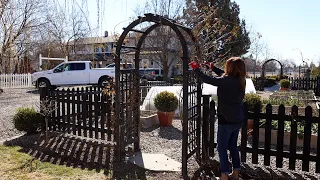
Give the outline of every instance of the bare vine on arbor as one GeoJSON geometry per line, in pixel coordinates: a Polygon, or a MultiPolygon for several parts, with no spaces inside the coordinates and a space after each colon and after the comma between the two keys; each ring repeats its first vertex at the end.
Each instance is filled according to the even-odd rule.
{"type": "Polygon", "coordinates": [[[186,4],[186,8],[184,11],[184,15],[182,22],[194,29],[194,33],[203,46],[201,47],[203,58],[212,61],[222,61],[232,56],[240,56],[246,53],[250,46],[250,40],[248,36],[249,34],[246,30],[245,20],[240,20],[239,15],[240,11],[240,7],[234,2],[230,2],[230,0],[187,0],[186,4]]]}

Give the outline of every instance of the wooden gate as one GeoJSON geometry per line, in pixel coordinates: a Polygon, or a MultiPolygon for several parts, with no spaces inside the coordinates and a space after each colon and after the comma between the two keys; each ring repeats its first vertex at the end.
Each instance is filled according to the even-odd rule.
{"type": "Polygon", "coordinates": [[[124,159],[123,154],[126,147],[133,143],[135,151],[139,151],[139,138],[140,136],[139,131],[140,127],[139,122],[140,113],[138,108],[140,103],[140,96],[138,92],[140,84],[139,83],[140,78],[139,76],[140,52],[142,44],[149,33],[159,26],[167,26],[175,32],[180,41],[182,48],[183,80],[183,91],[182,95],[183,99],[183,128],[182,167],[182,171],[184,178],[188,178],[188,159],[192,157],[195,153],[198,162],[202,160],[200,159],[201,141],[201,93],[202,95],[201,83],[189,69],[188,65],[190,61],[189,44],[196,46],[197,55],[199,55],[199,48],[190,28],[177,24],[174,20],[158,15],[148,13],[144,17],[140,17],[125,28],[118,40],[117,43],[115,59],[115,69],[116,67],[115,82],[116,101],[115,113],[118,124],[117,125],[118,129],[116,130],[119,135],[117,140],[118,148],[118,160],[124,159]],[[129,70],[120,70],[121,54],[122,49],[130,49],[135,51],[134,68],[129,70]],[[139,34],[141,35],[137,35],[137,43],[132,46],[124,45],[124,42],[127,36],[130,32],[139,34]],[[154,24],[142,30],[136,29],[136,26],[145,22],[152,22],[154,24]],[[132,95],[131,100],[134,100],[136,104],[130,103],[127,94],[132,95]],[[191,39],[193,42],[187,42],[187,38],[191,39]]]}

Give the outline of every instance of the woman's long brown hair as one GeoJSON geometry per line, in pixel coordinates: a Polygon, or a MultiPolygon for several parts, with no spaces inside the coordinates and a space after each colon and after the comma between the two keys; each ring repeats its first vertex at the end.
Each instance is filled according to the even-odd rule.
{"type": "Polygon", "coordinates": [[[244,61],[239,57],[232,57],[228,59],[225,66],[225,75],[234,77],[239,78],[240,82],[240,90],[245,91],[246,81],[246,76],[247,72],[246,71],[246,67],[244,61]]]}

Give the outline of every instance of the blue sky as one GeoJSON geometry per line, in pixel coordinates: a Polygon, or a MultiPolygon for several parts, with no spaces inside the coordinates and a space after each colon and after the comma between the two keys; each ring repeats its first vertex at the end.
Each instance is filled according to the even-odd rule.
{"type": "MultiPolygon", "coordinates": [[[[261,33],[265,42],[267,43],[272,52],[273,58],[292,59],[299,63],[301,62],[300,52],[292,50],[297,48],[300,49],[305,59],[309,59],[315,62],[320,61],[320,50],[319,52],[320,36],[319,34],[320,30],[320,12],[318,8],[320,7],[320,0],[310,0],[306,1],[298,0],[235,0],[240,6],[240,17],[246,19],[248,26],[253,28],[253,30],[261,33]]],[[[134,16],[134,10],[138,4],[143,4],[146,0],[105,0],[105,6],[102,27],[100,27],[100,34],[102,35],[104,30],[108,30],[110,35],[115,30],[121,33],[123,29],[120,29],[132,21],[128,21],[129,17],[134,16]]],[[[90,17],[91,21],[97,21],[96,1],[92,1],[92,4],[89,4],[90,17]]]]}
{"type": "Polygon", "coordinates": [[[264,39],[272,50],[275,58],[279,57],[293,59],[297,62],[301,62],[300,52],[291,50],[296,48],[300,49],[305,59],[310,59],[317,63],[320,59],[320,34],[319,36],[320,28],[320,13],[319,8],[320,4],[320,0],[310,0],[306,1],[298,0],[235,0],[240,6],[240,17],[246,19],[248,25],[252,25],[253,29],[261,33],[264,39]]]}

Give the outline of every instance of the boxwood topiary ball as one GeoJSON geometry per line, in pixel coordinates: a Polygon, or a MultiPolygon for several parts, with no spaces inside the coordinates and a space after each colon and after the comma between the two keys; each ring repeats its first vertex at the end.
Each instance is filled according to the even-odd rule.
{"type": "Polygon", "coordinates": [[[154,102],[155,106],[158,110],[159,111],[166,112],[170,112],[175,111],[178,107],[178,98],[172,93],[167,91],[163,91],[155,96],[154,102]]]}

